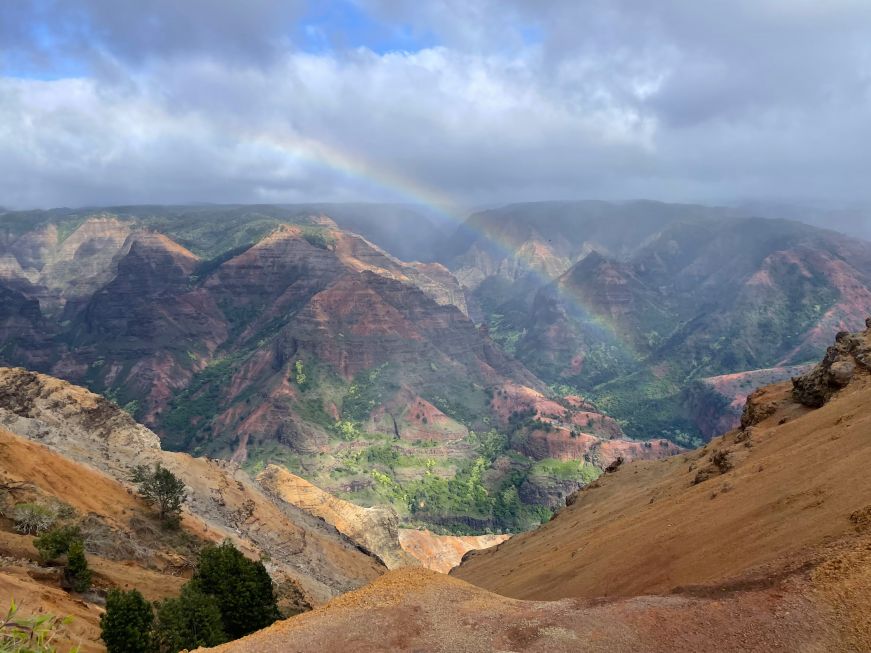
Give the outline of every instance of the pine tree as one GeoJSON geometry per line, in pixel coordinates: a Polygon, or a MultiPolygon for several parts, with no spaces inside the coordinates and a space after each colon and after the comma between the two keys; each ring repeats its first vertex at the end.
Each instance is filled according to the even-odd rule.
{"type": "Polygon", "coordinates": [[[133,481],[138,483],[140,495],[150,503],[157,506],[160,519],[168,526],[178,526],[181,507],[186,497],[184,482],[158,462],[153,471],[143,466],[136,467],[133,474],[133,481]]]}
{"type": "Polygon", "coordinates": [[[152,630],[154,618],[151,606],[137,590],[125,591],[113,589],[107,595],[106,610],[100,621],[102,639],[106,645],[107,653],[154,653],[152,630]]]}
{"type": "Polygon", "coordinates": [[[74,539],[69,545],[67,553],[67,563],[64,572],[64,580],[76,592],[86,592],[90,587],[92,575],[87,562],[84,551],[84,545],[81,539],[74,539]]]}
{"type": "Polygon", "coordinates": [[[182,589],[181,595],[177,598],[165,599],[157,608],[157,624],[154,632],[161,653],[175,653],[184,649],[194,649],[205,646],[214,646],[227,641],[223,629],[221,612],[215,597],[204,594],[193,584],[187,583],[182,589]]]}
{"type": "Polygon", "coordinates": [[[205,547],[200,554],[196,571],[191,582],[200,592],[214,596],[221,612],[224,631],[231,640],[267,626],[280,617],[271,578],[262,563],[249,560],[227,540],[220,546],[205,547]]]}

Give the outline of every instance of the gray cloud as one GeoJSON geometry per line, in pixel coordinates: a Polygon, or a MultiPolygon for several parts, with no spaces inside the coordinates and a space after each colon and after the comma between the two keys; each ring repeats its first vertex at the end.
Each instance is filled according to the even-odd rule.
{"type": "Polygon", "coordinates": [[[554,197],[649,197],[669,200],[720,201],[755,199],[870,201],[866,175],[871,165],[871,34],[871,7],[863,1],[758,0],[695,3],[670,0],[659,2],[496,1],[372,2],[363,6],[385,24],[400,24],[420,35],[433,35],[441,45],[414,52],[377,53],[360,47],[309,54],[295,46],[290,25],[305,12],[300,4],[277,2],[226,3],[222,12],[205,0],[141,3],[74,0],[48,20],[61,35],[50,47],[25,38],[34,20],[16,2],[0,4],[0,52],[20,57],[88,56],[89,72],[85,78],[49,80],[0,78],[0,206],[38,206],[130,202],[420,199],[461,205],[554,197]]]}

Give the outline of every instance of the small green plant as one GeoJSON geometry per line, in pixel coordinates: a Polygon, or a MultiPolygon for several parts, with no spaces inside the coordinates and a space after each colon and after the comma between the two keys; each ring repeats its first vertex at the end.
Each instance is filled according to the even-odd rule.
{"type": "MultiPolygon", "coordinates": [[[[18,616],[18,606],[13,599],[5,617],[0,617],[0,653],[55,653],[56,649],[52,642],[56,639],[62,629],[72,621],[71,617],[61,618],[48,614],[30,617],[18,616]]],[[[75,646],[69,649],[69,653],[78,653],[79,647],[75,646]]]]}
{"type": "Polygon", "coordinates": [[[147,501],[157,507],[159,516],[166,526],[179,527],[181,507],[186,497],[186,489],[184,483],[168,469],[157,463],[153,470],[145,466],[137,466],[133,473],[133,481],[139,485],[140,495],[147,501]]]}
{"type": "Polygon", "coordinates": [[[89,568],[85,555],[84,543],[79,538],[70,542],[67,553],[67,562],[64,571],[64,582],[73,590],[77,592],[86,592],[90,587],[92,574],[89,568]]]}
{"type": "Polygon", "coordinates": [[[24,534],[37,535],[47,530],[53,525],[57,518],[57,514],[55,510],[48,506],[36,503],[22,503],[15,506],[13,513],[13,519],[17,532],[24,534]]]}
{"type": "Polygon", "coordinates": [[[50,562],[67,553],[72,542],[77,540],[81,542],[82,538],[80,529],[76,526],[64,526],[53,528],[42,535],[34,539],[33,543],[35,547],[39,552],[41,559],[45,562],[50,562]]]}
{"type": "Polygon", "coordinates": [[[349,420],[340,420],[335,423],[334,428],[335,432],[345,441],[354,441],[360,437],[359,429],[353,421],[349,420]]]}
{"type": "Polygon", "coordinates": [[[108,653],[154,653],[152,628],[153,630],[154,617],[152,607],[138,590],[123,591],[118,589],[111,589],[107,596],[105,613],[100,618],[101,637],[106,646],[108,653]]]}
{"type": "Polygon", "coordinates": [[[306,385],[307,377],[304,369],[304,365],[301,359],[297,359],[294,364],[294,375],[295,381],[298,386],[302,388],[306,385]]]}

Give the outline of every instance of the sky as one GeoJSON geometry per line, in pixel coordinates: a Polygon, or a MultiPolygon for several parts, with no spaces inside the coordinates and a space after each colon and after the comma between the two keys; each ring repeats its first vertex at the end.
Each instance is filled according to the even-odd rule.
{"type": "Polygon", "coordinates": [[[243,0],[0,0],[0,206],[19,208],[148,203],[344,201],[414,201],[450,212],[473,206],[542,199],[652,199],[714,203],[757,202],[868,204],[871,198],[871,3],[866,0],[431,0],[243,0]]]}

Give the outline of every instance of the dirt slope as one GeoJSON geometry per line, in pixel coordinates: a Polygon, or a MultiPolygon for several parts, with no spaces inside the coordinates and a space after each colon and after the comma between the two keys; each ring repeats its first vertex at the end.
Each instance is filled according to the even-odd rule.
{"type": "MultiPolygon", "coordinates": [[[[453,578],[425,570],[405,569],[391,572],[366,587],[343,596],[324,606],[213,650],[225,653],[257,653],[343,651],[366,653],[377,651],[478,652],[506,651],[611,653],[616,651],[662,653],[715,651],[724,652],[772,651],[817,653],[866,649],[845,642],[838,620],[831,618],[832,604],[807,598],[818,588],[803,584],[790,588],[749,590],[725,597],[707,597],[683,595],[634,597],[610,601],[571,599],[547,602],[521,601],[502,597],[453,578]]],[[[867,590],[869,577],[866,568],[861,587],[867,590]]]]}
{"type": "MultiPolygon", "coordinates": [[[[574,503],[537,531],[521,535],[496,548],[473,554],[455,573],[459,577],[505,595],[520,598],[551,599],[573,596],[621,596],[666,592],[682,586],[720,584],[755,571],[762,579],[813,559],[822,544],[850,535],[855,527],[850,515],[871,507],[871,383],[867,369],[859,367],[848,384],[820,409],[812,410],[796,402],[789,382],[768,387],[753,394],[745,423],[765,419],[716,439],[703,449],[663,461],[632,463],[579,492],[574,503]]],[[[858,337],[871,342],[871,329],[858,337]]]]}
{"type": "Polygon", "coordinates": [[[194,515],[184,515],[183,532],[188,544],[179,546],[178,537],[162,537],[151,510],[126,487],[106,474],[68,459],[44,446],[24,439],[0,427],[0,515],[16,503],[35,501],[46,504],[60,500],[81,517],[89,552],[87,559],[92,572],[94,592],[86,597],[60,589],[61,568],[41,565],[31,537],[11,532],[11,520],[0,517],[0,605],[4,611],[13,599],[19,604],[21,614],[44,612],[73,617],[74,621],[65,631],[61,651],[66,645],[81,644],[84,652],[104,650],[99,640],[100,595],[111,587],[138,588],[148,599],[157,600],[177,594],[191,571],[184,559],[192,553],[190,543],[220,540],[220,535],[194,515]]]}
{"type": "MultiPolygon", "coordinates": [[[[133,465],[160,462],[182,478],[188,489],[185,517],[201,524],[210,534],[206,539],[220,540],[228,537],[250,555],[268,554],[270,572],[279,584],[287,583],[299,589],[301,606],[320,604],[339,594],[372,580],[385,571],[385,567],[323,521],[269,496],[234,464],[161,451],[157,436],[110,402],[84,389],[54,378],[17,368],[0,368],[0,426],[31,440],[39,441],[66,458],[99,471],[123,485],[127,485],[133,465]]],[[[64,501],[76,488],[66,477],[49,474],[45,480],[64,501]]]]}

